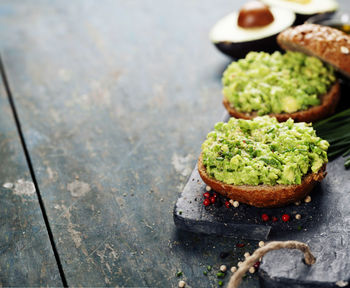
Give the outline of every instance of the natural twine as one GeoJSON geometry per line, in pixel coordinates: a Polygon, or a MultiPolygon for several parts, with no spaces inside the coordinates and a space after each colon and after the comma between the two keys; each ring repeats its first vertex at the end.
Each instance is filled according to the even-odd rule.
{"type": "Polygon", "coordinates": [[[263,256],[270,251],[274,250],[285,249],[283,248],[292,249],[298,249],[304,253],[305,263],[310,266],[316,262],[316,258],[312,254],[307,244],[297,241],[273,241],[258,249],[250,256],[246,258],[246,259],[235,273],[231,277],[227,288],[237,288],[239,285],[244,275],[249,269],[251,267],[263,256]]]}

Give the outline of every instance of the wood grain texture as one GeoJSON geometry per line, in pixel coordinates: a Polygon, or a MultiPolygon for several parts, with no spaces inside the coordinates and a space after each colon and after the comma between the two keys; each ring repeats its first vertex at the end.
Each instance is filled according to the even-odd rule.
{"type": "Polygon", "coordinates": [[[24,155],[11,109],[1,79],[0,80],[0,195],[0,228],[0,287],[15,286],[29,287],[32,286],[61,286],[62,284],[46,228],[33,183],[24,155]]]}
{"type": "MultiPolygon", "coordinates": [[[[244,1],[151,1],[28,1],[3,1],[0,10],[0,46],[27,143],[65,274],[69,285],[79,286],[174,287],[180,279],[174,276],[181,269],[189,287],[217,287],[217,280],[214,273],[208,278],[202,274],[205,265],[236,264],[245,251],[256,248],[257,242],[248,242],[244,248],[222,260],[218,255],[223,251],[230,251],[238,241],[220,237],[196,235],[176,230],[172,217],[173,206],[193,167],[200,150],[200,145],[206,134],[225,111],[221,104],[221,74],[230,60],[219,54],[208,40],[208,31],[217,20],[235,7],[239,7],[244,1]]],[[[257,287],[257,278],[249,276],[241,287],[257,287]]]]}

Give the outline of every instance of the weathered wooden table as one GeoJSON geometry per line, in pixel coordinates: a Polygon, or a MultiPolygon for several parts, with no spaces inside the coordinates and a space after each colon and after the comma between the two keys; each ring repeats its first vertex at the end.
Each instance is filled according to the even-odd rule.
{"type": "MultiPolygon", "coordinates": [[[[230,60],[218,52],[208,41],[208,30],[219,18],[242,5],[243,1],[83,1],[21,1],[5,0],[0,2],[0,49],[2,58],[0,89],[0,193],[0,286],[109,286],[132,287],[176,287],[179,280],[185,280],[189,287],[217,287],[218,281],[214,272],[204,277],[203,272],[209,264],[216,271],[221,264],[235,265],[246,251],[254,251],[258,242],[192,234],[176,230],[172,214],[174,204],[196,162],[204,136],[222,116],[220,76],[230,60]],[[219,253],[232,251],[237,242],[246,245],[223,259],[219,253]],[[183,276],[176,277],[177,271],[183,271],[183,276]]],[[[250,275],[244,281],[241,287],[258,287],[257,275],[250,275]]]]}

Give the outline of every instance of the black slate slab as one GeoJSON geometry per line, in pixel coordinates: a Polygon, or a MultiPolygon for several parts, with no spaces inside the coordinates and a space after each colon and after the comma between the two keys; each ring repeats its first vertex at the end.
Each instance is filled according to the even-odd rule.
{"type": "Polygon", "coordinates": [[[291,205],[281,208],[257,208],[241,203],[238,208],[231,207],[227,209],[223,203],[227,200],[221,196],[218,204],[205,207],[203,203],[203,195],[206,186],[199,176],[196,167],[176,204],[174,211],[174,221],[179,228],[198,233],[214,234],[259,240],[298,240],[309,244],[317,259],[316,264],[309,268],[302,261],[302,254],[297,251],[277,251],[271,252],[264,257],[260,270],[261,286],[266,287],[335,287],[336,283],[341,284],[350,280],[350,210],[349,206],[350,200],[350,172],[344,169],[344,159],[340,157],[327,165],[328,174],[325,180],[311,192],[312,201],[308,203],[303,202],[299,205],[291,205]],[[263,213],[279,218],[276,222],[269,221],[265,222],[260,218],[263,213]],[[283,214],[291,215],[290,221],[284,222],[280,219],[283,214]],[[302,218],[298,220],[294,218],[296,214],[300,214],[302,218]]]}

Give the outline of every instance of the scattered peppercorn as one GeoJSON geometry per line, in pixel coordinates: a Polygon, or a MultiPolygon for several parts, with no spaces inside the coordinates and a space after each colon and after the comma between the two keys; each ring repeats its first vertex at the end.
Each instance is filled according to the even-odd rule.
{"type": "Polygon", "coordinates": [[[230,208],[230,204],[227,200],[225,203],[226,208],[230,208]]]}
{"type": "Polygon", "coordinates": [[[254,267],[250,267],[249,270],[249,271],[251,274],[255,273],[255,268],[254,267]]]}
{"type": "Polygon", "coordinates": [[[206,187],[206,191],[209,191],[207,192],[211,191],[211,188],[208,184],[206,187]]]}
{"type": "Polygon", "coordinates": [[[307,203],[311,202],[311,196],[308,195],[304,200],[305,203],[307,203]]]}
{"type": "Polygon", "coordinates": [[[267,222],[269,220],[269,216],[266,214],[262,214],[261,217],[264,222],[267,222]]]}
{"type": "Polygon", "coordinates": [[[234,267],[230,267],[232,268],[230,269],[232,273],[235,273],[237,271],[237,267],[233,266],[234,267]]]}
{"type": "Polygon", "coordinates": [[[203,192],[203,195],[205,198],[209,198],[210,197],[210,193],[209,192],[205,192],[204,194],[203,192]]]}
{"type": "Polygon", "coordinates": [[[291,217],[287,214],[283,214],[285,215],[282,215],[282,221],[284,222],[288,222],[290,218],[291,217]]]}
{"type": "Polygon", "coordinates": [[[258,269],[260,265],[260,261],[258,261],[252,266],[257,269],[258,269]]]}
{"type": "Polygon", "coordinates": [[[258,245],[260,248],[264,246],[265,245],[264,241],[260,241],[258,244],[258,245]]]}
{"type": "Polygon", "coordinates": [[[180,288],[184,288],[186,285],[185,281],[181,280],[180,282],[179,280],[178,287],[180,288]]]}
{"type": "Polygon", "coordinates": [[[295,217],[298,221],[299,220],[301,219],[301,215],[300,214],[296,214],[295,217]]]}
{"type": "Polygon", "coordinates": [[[209,199],[207,197],[206,200],[205,198],[203,202],[204,206],[209,206],[211,203],[209,199]]]}
{"type": "Polygon", "coordinates": [[[220,268],[221,273],[222,272],[226,272],[227,270],[227,269],[226,265],[221,265],[220,268]]]}

